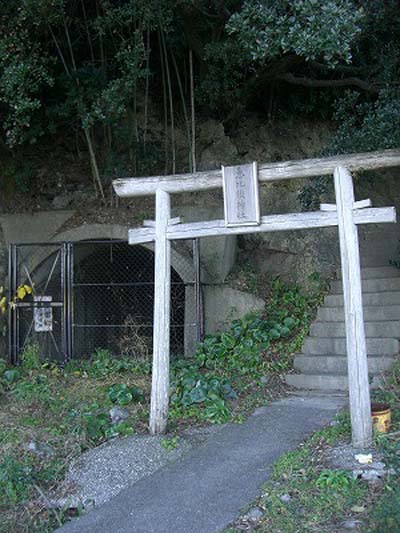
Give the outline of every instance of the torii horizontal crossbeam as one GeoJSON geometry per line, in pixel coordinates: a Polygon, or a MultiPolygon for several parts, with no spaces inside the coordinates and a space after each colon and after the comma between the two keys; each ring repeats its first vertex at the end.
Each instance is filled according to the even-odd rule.
{"type": "MultiPolygon", "coordinates": [[[[352,171],[368,170],[400,166],[400,149],[330,157],[281,162],[267,163],[258,166],[258,178],[260,183],[277,181],[298,178],[314,177],[324,175],[332,175],[336,166],[343,166],[352,171]]],[[[137,178],[123,178],[112,181],[114,188],[118,196],[123,197],[143,196],[155,194],[156,190],[160,188],[169,193],[178,193],[210,190],[222,187],[222,170],[202,172],[164,176],[157,176],[137,178]]]]}
{"type": "Polygon", "coordinates": [[[396,222],[395,209],[391,207],[371,208],[370,200],[355,201],[351,171],[367,170],[400,166],[400,149],[326,158],[263,164],[259,166],[258,179],[260,183],[299,178],[309,178],[322,175],[334,174],[336,205],[322,204],[320,212],[294,213],[265,216],[258,225],[230,227],[224,219],[183,224],[171,216],[170,193],[211,190],[222,187],[222,174],[220,170],[190,174],[120,179],[113,182],[116,193],[121,197],[144,196],[154,194],[156,198],[156,222],[146,221],[145,227],[129,230],[129,242],[133,245],[155,241],[155,273],[153,362],[150,425],[150,433],[161,433],[166,430],[168,417],[169,383],[170,274],[171,240],[238,234],[296,230],[337,226],[339,230],[344,298],[348,368],[353,445],[357,447],[369,447],[372,440],[372,431],[368,376],[368,370],[363,311],[359,248],[357,224],[396,222]]]}
{"type": "MultiPolygon", "coordinates": [[[[262,217],[260,226],[249,226],[227,227],[224,220],[219,220],[181,224],[169,225],[167,229],[167,240],[178,240],[212,236],[217,236],[252,233],[259,233],[338,226],[338,215],[336,211],[313,212],[273,215],[262,217]]],[[[396,213],[394,207],[353,209],[353,219],[355,224],[382,223],[391,223],[396,222],[396,213]]],[[[151,242],[155,240],[155,227],[143,227],[129,230],[129,244],[133,245],[151,242]]]]}

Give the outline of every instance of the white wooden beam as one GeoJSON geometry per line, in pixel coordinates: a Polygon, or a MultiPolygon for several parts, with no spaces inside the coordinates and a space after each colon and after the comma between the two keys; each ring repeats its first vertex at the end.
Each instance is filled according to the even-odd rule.
{"type": "Polygon", "coordinates": [[[372,205],[372,203],[370,199],[367,199],[363,200],[355,201],[353,205],[353,209],[362,209],[373,206],[372,205]]]}
{"type": "Polygon", "coordinates": [[[155,278],[154,301],[153,357],[152,374],[152,383],[149,427],[151,434],[157,434],[165,432],[167,426],[169,398],[169,366],[170,338],[170,303],[171,281],[171,244],[167,237],[167,230],[171,213],[170,194],[160,189],[156,192],[156,216],[155,239],[155,278]]]}
{"type": "Polygon", "coordinates": [[[155,228],[155,220],[149,220],[145,219],[143,222],[143,227],[150,228],[155,228]]]}
{"type": "Polygon", "coordinates": [[[181,217],[178,216],[178,217],[171,218],[169,221],[169,225],[171,226],[172,225],[176,225],[181,223],[182,221],[181,217]]]}
{"type": "Polygon", "coordinates": [[[350,409],[352,432],[352,443],[355,448],[366,448],[372,444],[372,427],[366,343],[363,313],[361,276],[358,231],[354,220],[355,212],[353,211],[354,197],[352,178],[350,172],[341,166],[334,170],[334,178],[339,227],[339,235],[341,256],[345,317],[350,409]]]}
{"type": "MultiPolygon", "coordinates": [[[[336,211],[318,212],[294,213],[282,215],[273,215],[262,217],[260,226],[226,227],[224,220],[179,224],[172,226],[168,224],[167,235],[168,240],[179,240],[211,236],[215,236],[282,231],[338,226],[338,217],[336,211]]],[[[391,223],[396,222],[396,212],[394,207],[386,207],[382,208],[371,208],[353,212],[354,224],[385,223],[391,223]]],[[[135,228],[128,231],[129,244],[138,244],[151,242],[155,240],[155,228],[135,228]]]]}
{"type": "Polygon", "coordinates": [[[320,206],[320,210],[325,212],[329,212],[336,211],[337,209],[336,204],[321,203],[320,206]]]}
{"type": "MultiPolygon", "coordinates": [[[[260,226],[226,227],[224,220],[218,220],[205,222],[187,223],[168,228],[167,233],[169,239],[186,239],[213,236],[284,231],[338,226],[338,216],[336,212],[309,212],[307,213],[295,213],[279,215],[273,215],[262,217],[260,226]]],[[[386,208],[371,208],[353,212],[354,222],[357,224],[392,222],[396,222],[396,213],[393,207],[386,208]]]]}
{"type": "Polygon", "coordinates": [[[155,226],[150,226],[148,227],[144,227],[132,229],[128,231],[129,244],[134,245],[147,243],[155,241],[155,226]]]}
{"type": "MultiPolygon", "coordinates": [[[[155,228],[156,224],[155,220],[147,220],[147,219],[143,221],[143,227],[148,228],[155,228]]],[[[175,225],[181,223],[181,217],[175,217],[170,219],[168,224],[171,225],[175,225]]]]}
{"type": "MultiPolygon", "coordinates": [[[[316,177],[322,175],[332,175],[336,167],[341,165],[352,171],[367,170],[400,166],[400,149],[375,152],[311,159],[261,164],[258,169],[258,176],[259,182],[270,182],[298,178],[316,177]]],[[[155,194],[156,190],[160,188],[170,193],[181,193],[191,191],[201,191],[222,188],[222,170],[211,171],[167,176],[159,176],[136,178],[125,178],[114,180],[113,184],[116,194],[121,197],[129,197],[155,194]]]]}
{"type": "MultiPolygon", "coordinates": [[[[353,205],[353,209],[362,209],[373,206],[372,205],[372,203],[370,199],[364,199],[366,200],[355,201],[353,205]]],[[[335,211],[338,209],[337,208],[336,204],[332,204],[322,203],[320,205],[320,210],[323,211],[335,211]]]]}

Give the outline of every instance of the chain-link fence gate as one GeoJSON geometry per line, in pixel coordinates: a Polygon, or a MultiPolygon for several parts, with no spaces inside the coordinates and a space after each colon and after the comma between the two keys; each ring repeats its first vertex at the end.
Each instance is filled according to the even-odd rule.
{"type": "MultiPolygon", "coordinates": [[[[64,362],[72,357],[81,358],[90,356],[95,350],[103,348],[115,354],[142,358],[152,354],[152,341],[154,300],[154,256],[151,246],[130,246],[126,241],[101,240],[63,243],[15,244],[10,246],[9,276],[10,300],[16,295],[20,286],[27,285],[33,291],[11,306],[9,317],[9,353],[12,361],[17,362],[20,355],[30,344],[38,345],[43,358],[64,362]]],[[[171,314],[171,353],[176,356],[189,355],[202,334],[202,311],[198,249],[196,241],[190,240],[174,244],[171,274],[172,291],[171,314]]]]}

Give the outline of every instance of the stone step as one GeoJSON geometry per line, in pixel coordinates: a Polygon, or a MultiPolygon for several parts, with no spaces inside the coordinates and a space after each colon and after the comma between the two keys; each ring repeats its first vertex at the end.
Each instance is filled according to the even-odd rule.
{"type": "Polygon", "coordinates": [[[360,260],[361,266],[365,268],[370,267],[387,267],[396,257],[396,253],[387,254],[383,254],[378,252],[375,254],[363,255],[362,251],[360,260]]]}
{"type": "Polygon", "coordinates": [[[367,237],[359,239],[360,251],[367,253],[373,253],[376,251],[383,252],[389,254],[396,255],[398,244],[399,234],[397,226],[394,225],[392,228],[396,231],[388,231],[389,227],[387,225],[384,230],[385,231],[377,232],[374,235],[370,233],[367,237]]]}
{"type": "MultiPolygon", "coordinates": [[[[347,374],[347,357],[342,355],[309,356],[302,354],[297,354],[294,360],[294,367],[296,370],[305,374],[347,374]]],[[[368,369],[370,374],[378,374],[390,370],[394,361],[394,357],[371,356],[373,357],[368,357],[368,369]]]]}
{"type": "Polygon", "coordinates": [[[377,252],[390,256],[397,256],[399,233],[397,232],[392,233],[384,232],[375,238],[372,242],[370,237],[368,238],[359,240],[360,250],[361,254],[372,255],[377,252]]]}
{"type": "MultiPolygon", "coordinates": [[[[400,277],[400,269],[393,266],[383,266],[379,267],[366,267],[361,269],[361,273],[362,279],[372,279],[391,278],[400,277]]],[[[341,270],[338,273],[338,278],[341,279],[341,270]]]]}
{"type": "MultiPolygon", "coordinates": [[[[375,305],[377,306],[364,306],[364,321],[383,321],[400,320],[400,305],[395,305],[381,306],[375,305]]],[[[344,321],[344,307],[322,307],[318,309],[317,317],[317,321],[336,322],[344,321]]]]}
{"type": "Polygon", "coordinates": [[[360,248],[361,253],[369,254],[378,253],[388,255],[396,255],[399,240],[398,242],[399,237],[398,233],[393,233],[389,235],[388,233],[384,233],[374,242],[371,241],[371,239],[365,239],[359,240],[360,248]]]}
{"type": "MultiPolygon", "coordinates": [[[[372,306],[376,305],[380,306],[391,305],[400,305],[400,291],[393,291],[391,292],[368,292],[363,294],[363,302],[364,306],[372,306]]],[[[343,296],[342,294],[330,294],[325,297],[323,307],[339,307],[344,305],[343,296]]]]}
{"type": "MultiPolygon", "coordinates": [[[[318,390],[309,390],[301,389],[297,390],[293,389],[294,390],[288,391],[289,397],[312,398],[316,399],[321,398],[326,398],[326,391],[318,390]]],[[[343,406],[348,406],[348,391],[336,390],[338,391],[332,391],[328,394],[330,398],[334,398],[343,399],[343,406]]]]}
{"type": "MultiPolygon", "coordinates": [[[[367,337],[386,337],[400,338],[400,321],[387,321],[385,322],[365,322],[365,331],[367,337]]],[[[344,322],[316,322],[311,325],[310,332],[310,336],[315,337],[345,337],[345,326],[344,322]]]]}
{"type": "MultiPolygon", "coordinates": [[[[302,351],[303,355],[322,355],[329,354],[346,355],[346,340],[343,338],[327,338],[307,337],[305,340],[302,351]]],[[[398,353],[400,348],[400,344],[398,340],[394,338],[367,338],[367,353],[370,355],[387,355],[391,356],[398,353]]]]}
{"type": "MultiPolygon", "coordinates": [[[[348,380],[347,375],[342,375],[322,374],[318,375],[294,374],[286,374],[286,382],[291,386],[302,389],[323,390],[329,391],[348,390],[348,380]]],[[[381,384],[379,379],[376,375],[370,384],[371,388],[377,388],[381,384]]]]}
{"type": "MultiPolygon", "coordinates": [[[[363,293],[371,293],[393,291],[400,291],[400,278],[398,277],[391,278],[365,279],[362,282],[362,287],[363,293]]],[[[331,283],[330,294],[343,294],[342,282],[338,280],[331,283]]]]}
{"type": "MultiPolygon", "coordinates": [[[[393,234],[394,239],[382,233],[371,246],[371,239],[365,239],[361,246],[363,302],[368,359],[368,368],[372,388],[378,387],[381,382],[381,374],[389,370],[393,366],[394,356],[400,352],[400,269],[390,265],[390,260],[396,255],[397,235],[393,234]]],[[[331,282],[331,290],[317,314],[317,321],[311,325],[310,334],[305,340],[302,352],[294,357],[294,368],[300,373],[287,375],[286,380],[288,384],[298,389],[333,393],[348,390],[347,367],[343,290],[340,271],[338,280],[331,282]]]]}

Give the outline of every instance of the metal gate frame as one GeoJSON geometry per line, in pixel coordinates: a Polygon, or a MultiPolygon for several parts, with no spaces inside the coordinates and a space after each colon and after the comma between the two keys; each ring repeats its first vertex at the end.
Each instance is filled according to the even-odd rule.
{"type": "MultiPolygon", "coordinates": [[[[60,301],[45,302],[31,301],[17,301],[13,306],[9,306],[8,319],[8,360],[13,364],[19,364],[19,355],[24,347],[20,345],[20,310],[26,309],[43,308],[47,307],[61,309],[62,316],[61,328],[60,351],[57,347],[57,342],[53,339],[60,356],[61,362],[65,363],[74,356],[74,251],[75,240],[65,242],[55,242],[13,243],[9,245],[8,278],[8,298],[10,302],[18,290],[20,279],[19,250],[24,247],[59,247],[60,259],[60,291],[61,297],[60,301]]],[[[199,342],[204,335],[203,303],[200,276],[200,254],[199,239],[192,239],[192,252],[194,276],[193,284],[196,309],[196,337],[199,342]]],[[[88,243],[97,244],[128,243],[124,240],[106,239],[95,239],[86,241],[76,241],[76,244],[88,243]]],[[[31,282],[29,270],[25,267],[26,279],[31,282]]],[[[46,287],[54,271],[50,270],[46,287]]],[[[29,337],[30,329],[25,340],[29,337]]]]}
{"type": "MultiPolygon", "coordinates": [[[[17,292],[18,287],[21,283],[20,274],[20,268],[23,264],[19,265],[19,249],[23,247],[59,247],[58,253],[49,272],[44,292],[45,292],[53,276],[55,267],[59,256],[60,262],[60,294],[61,298],[57,301],[48,302],[28,301],[17,301],[13,305],[9,305],[8,324],[8,351],[9,359],[12,364],[19,364],[19,354],[23,348],[20,345],[20,323],[19,316],[21,310],[26,309],[44,308],[61,309],[61,324],[60,347],[51,333],[55,347],[64,361],[68,359],[71,353],[71,341],[69,333],[68,320],[68,309],[70,305],[71,292],[68,285],[70,277],[67,273],[69,263],[67,249],[67,243],[63,242],[48,242],[46,243],[21,243],[9,245],[9,281],[8,298],[10,303],[17,292]]],[[[25,269],[26,281],[32,286],[31,274],[24,264],[25,269]]],[[[26,342],[33,325],[33,319],[25,339],[26,342]]]]}

